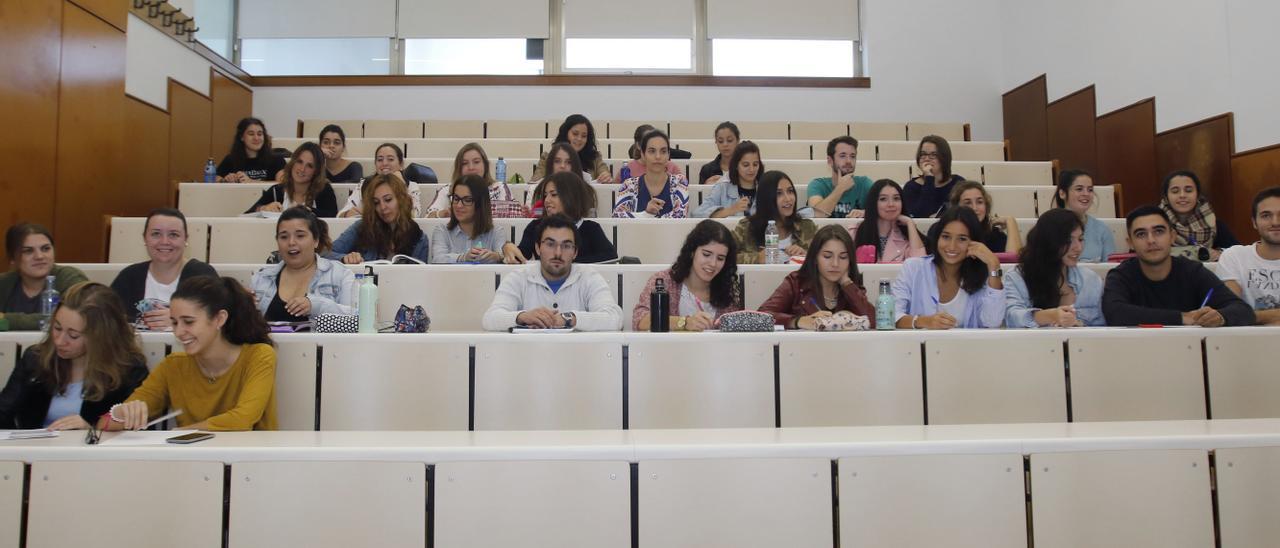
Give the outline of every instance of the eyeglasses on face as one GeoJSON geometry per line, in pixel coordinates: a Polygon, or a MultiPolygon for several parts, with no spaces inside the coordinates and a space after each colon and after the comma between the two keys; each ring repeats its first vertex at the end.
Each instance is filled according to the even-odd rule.
{"type": "Polygon", "coordinates": [[[571,241],[558,242],[549,238],[541,241],[540,245],[545,248],[552,249],[558,248],[564,252],[572,252],[576,250],[576,244],[571,241]]]}
{"type": "Polygon", "coordinates": [[[937,159],[940,155],[936,152],[921,151],[923,152],[918,153],[918,158],[928,158],[937,159]]]}
{"type": "Polygon", "coordinates": [[[463,196],[451,195],[450,198],[451,203],[456,204],[460,204],[469,206],[474,204],[476,202],[472,196],[463,196]]]}

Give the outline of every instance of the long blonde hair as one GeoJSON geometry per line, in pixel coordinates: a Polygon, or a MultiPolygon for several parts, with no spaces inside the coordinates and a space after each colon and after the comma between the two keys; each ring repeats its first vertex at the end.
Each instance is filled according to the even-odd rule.
{"type": "MultiPolygon", "coordinates": [[[[125,313],[124,306],[115,292],[105,285],[94,282],[82,282],[71,287],[64,295],[54,314],[65,308],[82,315],[85,325],[83,335],[86,339],[87,364],[83,382],[83,399],[90,401],[99,401],[112,391],[120,388],[129,369],[136,364],[144,362],[145,357],[125,313]]],[[[38,378],[47,385],[56,388],[55,393],[61,393],[70,382],[71,361],[58,357],[50,329],[36,347],[39,357],[38,378]]]]}
{"type": "Polygon", "coordinates": [[[417,226],[413,218],[412,202],[405,183],[393,174],[377,174],[366,181],[362,195],[362,216],[357,243],[358,249],[372,248],[388,259],[397,253],[397,249],[404,246],[408,241],[412,245],[417,226]],[[391,224],[385,223],[377,213],[374,197],[375,191],[384,184],[389,188],[397,201],[398,218],[391,224]]]}

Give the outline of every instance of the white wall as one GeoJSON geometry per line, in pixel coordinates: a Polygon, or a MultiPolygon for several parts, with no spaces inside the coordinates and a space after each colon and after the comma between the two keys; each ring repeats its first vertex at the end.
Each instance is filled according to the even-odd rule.
{"type": "Polygon", "coordinates": [[[1274,21],[1280,18],[1280,4],[1263,0],[1003,0],[1000,9],[1004,32],[1004,92],[1043,73],[1047,75],[1049,101],[1095,83],[1099,115],[1155,95],[1157,132],[1229,111],[1235,111],[1237,151],[1280,142],[1280,115],[1270,99],[1280,79],[1275,70],[1274,21]]]}
{"type": "Polygon", "coordinates": [[[171,78],[206,96],[210,95],[210,63],[194,51],[153,27],[145,21],[130,13],[128,17],[126,47],[126,72],[125,89],[127,94],[163,109],[168,110],[168,79],[171,78]]]}
{"type": "Polygon", "coordinates": [[[254,111],[276,135],[292,135],[297,119],[316,118],[347,119],[558,119],[577,111],[593,119],[780,120],[937,121],[971,122],[976,140],[1001,140],[1002,46],[998,28],[1000,0],[912,0],[863,0],[863,23],[872,88],[852,90],[788,88],[599,87],[450,87],[255,87],[254,111]]]}

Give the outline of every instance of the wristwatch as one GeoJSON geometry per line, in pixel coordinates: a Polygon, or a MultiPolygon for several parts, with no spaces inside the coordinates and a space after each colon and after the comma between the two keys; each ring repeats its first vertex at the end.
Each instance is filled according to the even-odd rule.
{"type": "Polygon", "coordinates": [[[677,321],[676,325],[677,329],[682,331],[686,329],[688,316],[680,316],[677,321]]]}
{"type": "Polygon", "coordinates": [[[1003,272],[1002,268],[998,268],[995,270],[990,272],[990,276],[993,277],[1002,277],[1003,273],[1003,272]]]}
{"type": "Polygon", "coordinates": [[[561,316],[565,323],[565,327],[572,328],[576,327],[576,315],[572,312],[562,312],[561,316]]]}

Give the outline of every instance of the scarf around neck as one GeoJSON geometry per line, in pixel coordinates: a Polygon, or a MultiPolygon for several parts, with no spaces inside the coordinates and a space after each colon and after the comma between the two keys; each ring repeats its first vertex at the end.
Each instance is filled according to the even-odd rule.
{"type": "Polygon", "coordinates": [[[1196,207],[1183,222],[1174,211],[1168,199],[1164,197],[1160,204],[1161,209],[1168,215],[1172,223],[1175,234],[1174,246],[1194,245],[1211,246],[1216,236],[1216,216],[1210,204],[1205,199],[1200,199],[1196,207]]]}

